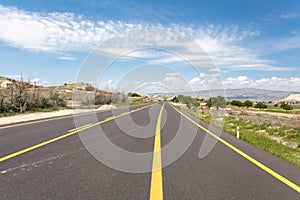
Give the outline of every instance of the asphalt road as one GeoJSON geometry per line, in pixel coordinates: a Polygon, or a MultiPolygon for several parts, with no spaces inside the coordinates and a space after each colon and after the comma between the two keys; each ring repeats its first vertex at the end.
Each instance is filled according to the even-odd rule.
{"type": "Polygon", "coordinates": [[[75,123],[73,117],[67,117],[59,119],[48,119],[41,122],[36,121],[27,123],[21,123],[8,126],[0,126],[0,199],[101,199],[269,199],[300,199],[299,187],[300,183],[300,168],[288,163],[233,137],[223,131],[219,137],[213,135],[218,129],[212,129],[208,134],[205,129],[208,125],[187,114],[175,110],[170,104],[162,104],[144,105],[93,114],[86,114],[75,117],[75,123]],[[205,158],[199,158],[199,150],[209,143],[216,143],[205,158]],[[124,151],[117,155],[115,149],[124,151]],[[80,126],[80,130],[71,130],[80,126]],[[132,152],[129,155],[123,152],[132,152]]]}

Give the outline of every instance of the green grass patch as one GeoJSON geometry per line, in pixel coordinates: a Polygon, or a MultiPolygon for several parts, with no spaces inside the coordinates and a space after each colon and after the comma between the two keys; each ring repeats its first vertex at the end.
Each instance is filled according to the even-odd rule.
{"type": "MultiPolygon", "coordinates": [[[[223,129],[226,132],[236,137],[236,129],[238,125],[240,128],[240,138],[248,143],[268,152],[275,156],[285,160],[295,165],[300,167],[300,130],[292,127],[287,126],[277,127],[272,127],[270,123],[264,122],[259,122],[259,123],[247,120],[244,120],[230,115],[225,118],[223,129]],[[282,137],[284,141],[290,141],[297,142],[298,146],[297,148],[292,148],[284,145],[276,141],[269,138],[266,134],[273,136],[282,137]]],[[[204,110],[200,111],[195,109],[193,110],[185,108],[180,108],[185,111],[206,122],[206,123],[210,123],[211,119],[210,113],[208,110],[204,110]]]]}

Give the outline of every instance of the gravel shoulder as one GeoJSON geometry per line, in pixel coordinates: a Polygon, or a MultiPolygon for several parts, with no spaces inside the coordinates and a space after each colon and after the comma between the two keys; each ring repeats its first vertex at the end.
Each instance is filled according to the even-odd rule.
{"type": "Polygon", "coordinates": [[[104,105],[99,108],[95,110],[96,109],[68,109],[50,112],[39,112],[23,114],[19,114],[14,116],[2,117],[0,119],[0,125],[5,125],[15,123],[28,121],[35,120],[43,119],[47,118],[63,116],[69,115],[82,113],[94,111],[103,111],[112,109],[116,108],[115,106],[111,105],[104,105]]]}

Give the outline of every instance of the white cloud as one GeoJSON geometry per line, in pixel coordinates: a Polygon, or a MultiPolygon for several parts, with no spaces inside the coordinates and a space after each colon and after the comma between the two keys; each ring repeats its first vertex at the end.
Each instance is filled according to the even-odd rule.
{"type": "Polygon", "coordinates": [[[268,54],[282,52],[293,49],[299,49],[300,47],[300,32],[297,30],[291,30],[289,35],[282,37],[269,38],[261,41],[257,41],[253,44],[252,48],[256,49],[262,53],[263,54],[268,54]]]}
{"type": "Polygon", "coordinates": [[[76,15],[68,12],[62,13],[53,12],[51,13],[45,13],[24,11],[13,7],[5,7],[0,5],[0,39],[12,46],[31,50],[46,51],[88,51],[118,32],[129,30],[129,27],[138,28],[140,25],[122,23],[109,21],[107,22],[102,21],[94,22],[81,15],[76,15]]]}
{"type": "Polygon", "coordinates": [[[114,90],[116,86],[114,82],[112,81],[114,80],[109,80],[105,82],[95,83],[94,85],[98,88],[102,90],[109,91],[114,91],[114,90]]]}
{"type": "Polygon", "coordinates": [[[77,58],[69,56],[59,56],[58,59],[62,60],[66,60],[70,61],[77,60],[77,58]]]}
{"type": "MultiPolygon", "coordinates": [[[[273,61],[262,58],[251,50],[240,46],[243,40],[259,36],[261,31],[253,30],[242,30],[237,26],[227,26],[229,27],[210,25],[196,28],[192,26],[186,26],[173,24],[167,27],[165,27],[160,24],[131,24],[120,21],[95,21],[90,18],[72,13],[66,12],[60,13],[56,12],[46,13],[25,11],[14,7],[5,7],[0,5],[0,39],[8,45],[19,48],[38,51],[59,52],[72,52],[89,51],[104,41],[124,31],[134,30],[146,27],[153,27],[166,28],[183,34],[194,41],[203,48],[213,61],[217,67],[226,70],[251,70],[280,71],[289,69],[284,66],[278,66],[273,61]]],[[[160,36],[156,42],[161,46],[172,46],[174,50],[181,49],[185,52],[182,56],[201,64],[207,64],[207,57],[201,55],[188,45],[179,41],[174,43],[178,38],[160,36]]],[[[135,51],[126,56],[132,58],[143,58],[152,59],[151,61],[160,63],[181,62],[185,60],[175,55],[165,54],[160,55],[154,52],[150,52],[135,51]]],[[[106,47],[105,53],[115,55],[126,50],[122,43],[131,41],[121,41],[120,45],[115,47],[106,47]]],[[[59,56],[58,59],[69,60],[76,60],[71,56],[59,56]]],[[[299,44],[298,39],[286,44],[281,44],[287,46],[299,44]]],[[[146,44],[149,37],[139,36],[145,41],[140,41],[146,44]]]]}
{"type": "Polygon", "coordinates": [[[32,84],[35,84],[41,86],[48,86],[49,84],[48,80],[47,80],[43,78],[34,78],[22,75],[6,75],[4,76],[15,80],[19,80],[19,81],[23,79],[24,82],[28,82],[32,84]]]}
{"type": "Polygon", "coordinates": [[[294,13],[288,13],[286,14],[282,14],[280,17],[284,19],[292,19],[298,17],[298,15],[294,13]]]}
{"type": "Polygon", "coordinates": [[[219,74],[217,73],[211,72],[213,73],[199,73],[201,74],[197,77],[192,78],[188,83],[193,90],[195,91],[211,89],[216,89],[223,88],[223,83],[221,78],[219,74]]]}
{"type": "Polygon", "coordinates": [[[256,88],[265,89],[278,90],[295,91],[299,91],[300,85],[300,79],[299,77],[281,78],[277,77],[265,78],[254,80],[246,76],[239,76],[237,77],[233,77],[227,78],[224,82],[225,87],[228,88],[256,88]]]}
{"type": "MultiPolygon", "coordinates": [[[[239,76],[237,77],[229,77],[222,81],[221,85],[222,84],[224,88],[231,89],[246,88],[250,88],[267,89],[274,90],[295,91],[299,91],[300,85],[300,78],[298,77],[283,78],[275,77],[267,78],[263,78],[255,80],[250,78],[247,76],[239,76]]],[[[217,86],[217,82],[213,81],[221,81],[211,77],[207,77],[206,79],[199,77],[195,77],[189,81],[189,83],[194,90],[202,90],[209,89],[204,86],[208,82],[214,82],[217,86]]],[[[215,87],[215,88],[222,89],[222,87],[215,87]]]]}

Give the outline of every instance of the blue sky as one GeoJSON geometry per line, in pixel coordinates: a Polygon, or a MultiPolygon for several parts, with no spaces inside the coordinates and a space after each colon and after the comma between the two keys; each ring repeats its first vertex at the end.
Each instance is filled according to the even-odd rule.
{"type": "Polygon", "coordinates": [[[139,52],[127,59],[114,64],[101,80],[89,80],[94,84],[99,81],[99,88],[119,88],[122,82],[122,90],[132,90],[151,83],[157,83],[167,85],[173,84],[177,88],[181,83],[178,77],[183,77],[186,83],[196,90],[206,89],[207,79],[213,85],[218,73],[225,88],[241,88],[250,87],[266,89],[300,91],[300,4],[298,0],[282,1],[277,0],[261,1],[256,0],[246,1],[223,0],[215,1],[208,0],[202,1],[93,1],[89,0],[63,1],[25,1],[5,0],[0,2],[0,75],[16,78],[22,73],[24,77],[29,78],[43,85],[58,85],[75,80],[81,67],[92,50],[105,41],[127,31],[150,27],[156,27],[170,30],[182,34],[199,45],[208,55],[218,70],[194,72],[186,63],[179,61],[164,53],[152,52],[139,52]],[[146,75],[136,75],[140,80],[128,75],[127,79],[128,88],[124,87],[126,81],[120,81],[126,72],[146,63],[154,63],[158,65],[168,65],[173,72],[164,69],[148,70],[146,75]],[[156,74],[166,74],[160,77],[156,74]]]}

